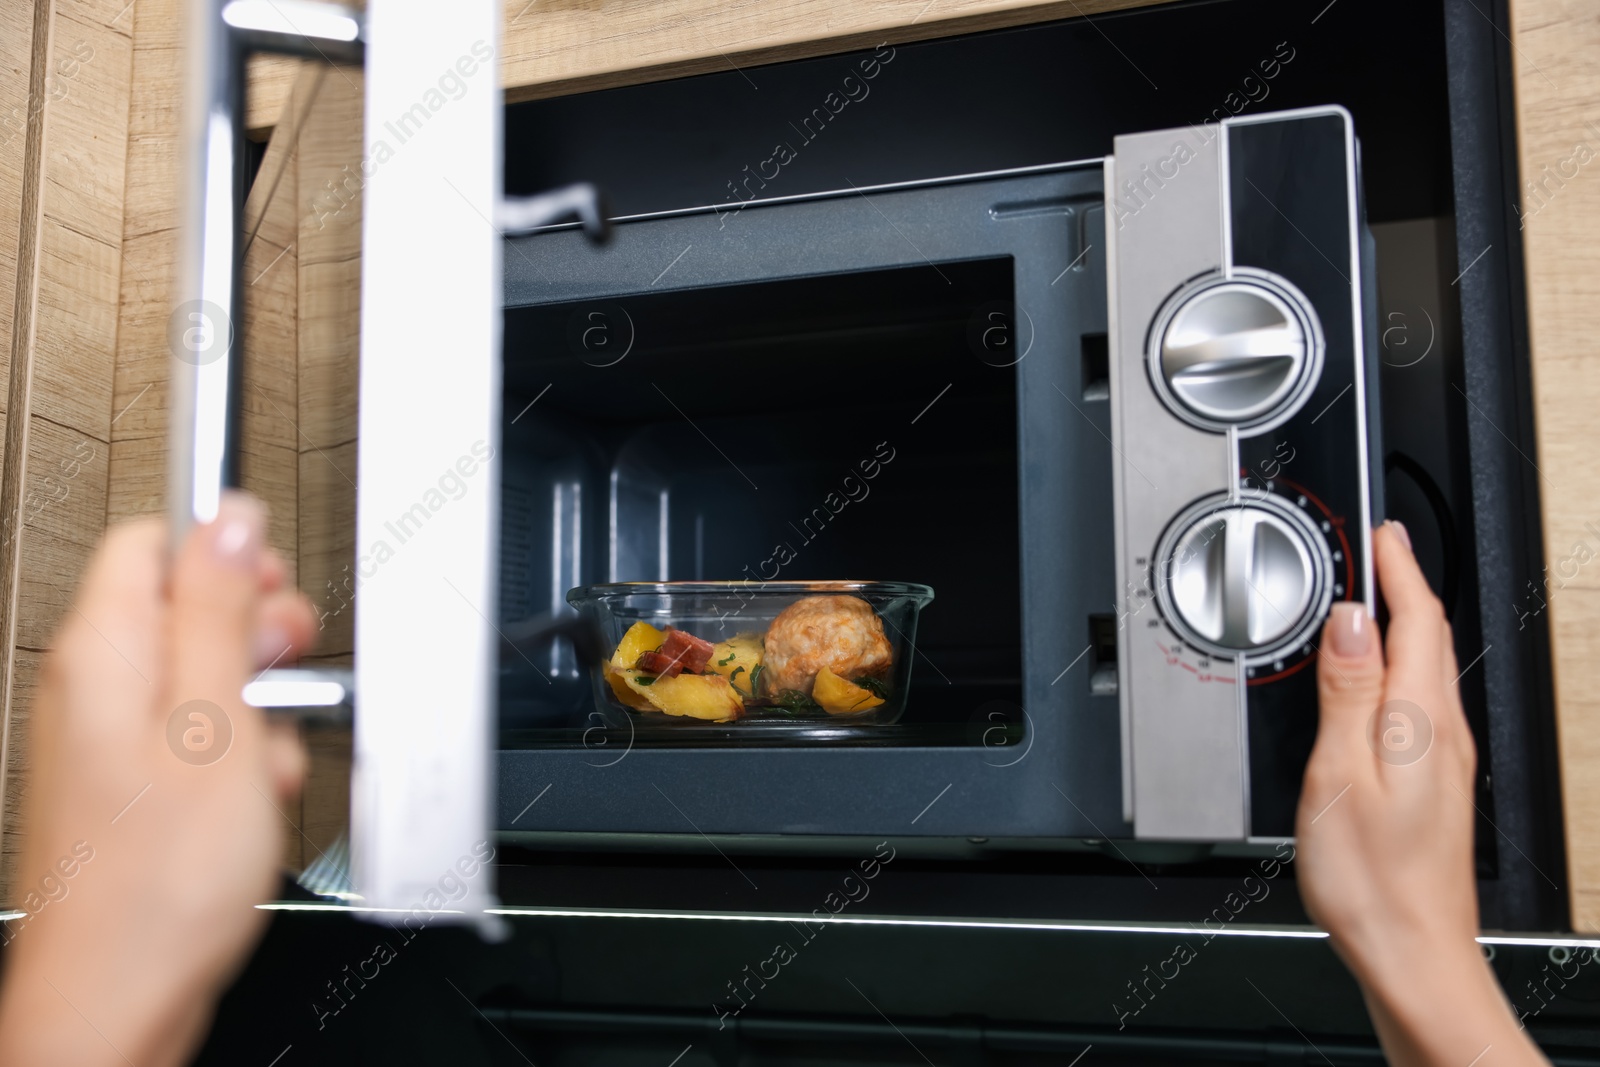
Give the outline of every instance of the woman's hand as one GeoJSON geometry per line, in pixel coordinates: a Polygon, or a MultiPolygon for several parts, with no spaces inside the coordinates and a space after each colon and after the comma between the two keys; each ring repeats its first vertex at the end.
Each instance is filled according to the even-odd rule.
{"type": "Polygon", "coordinates": [[[264,511],[253,498],[230,492],[215,522],[193,531],[167,574],[164,525],[143,521],[110,530],[94,559],[46,662],[31,716],[31,767],[23,828],[24,853],[12,894],[29,916],[11,923],[4,988],[0,995],[0,1063],[155,1064],[183,1063],[203,1038],[217,999],[261,934],[268,916],[252,906],[275,895],[286,818],[282,808],[299,790],[305,759],[293,729],[271,726],[241,699],[241,689],[260,667],[292,660],[310,646],[315,621],[305,597],[283,588],[286,568],[264,545],[264,511]]]}
{"type": "Polygon", "coordinates": [[[1337,604],[1323,631],[1318,664],[1320,728],[1306,774],[1297,821],[1297,878],[1306,907],[1360,982],[1391,1063],[1459,1066],[1545,1062],[1510,1012],[1476,943],[1478,916],[1473,859],[1475,747],[1461,705],[1451,628],[1414,559],[1403,526],[1389,522],[1374,533],[1373,549],[1379,582],[1390,616],[1386,642],[1380,642],[1376,623],[1360,604],[1337,604]]]}

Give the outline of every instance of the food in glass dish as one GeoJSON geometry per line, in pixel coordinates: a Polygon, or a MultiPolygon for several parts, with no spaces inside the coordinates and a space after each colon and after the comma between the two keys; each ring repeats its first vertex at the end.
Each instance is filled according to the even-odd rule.
{"type": "Polygon", "coordinates": [[[630,709],[726,723],[757,713],[767,716],[808,717],[850,716],[885,704],[894,657],[882,620],[865,599],[846,595],[820,595],[801,598],[780,611],[763,634],[745,632],[715,644],[673,626],[661,631],[647,622],[636,622],[627,630],[605,669],[612,692],[630,709]]]}
{"type": "Polygon", "coordinates": [[[744,714],[744,702],[725,676],[706,669],[710,657],[709,644],[671,626],[664,632],[645,622],[637,622],[627,631],[606,667],[607,678],[613,692],[626,706],[641,711],[657,710],[667,714],[720,722],[732,721],[744,714]]]}

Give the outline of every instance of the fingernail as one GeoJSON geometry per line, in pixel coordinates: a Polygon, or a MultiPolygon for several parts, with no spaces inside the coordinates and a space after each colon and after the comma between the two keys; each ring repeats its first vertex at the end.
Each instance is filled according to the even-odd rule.
{"type": "Polygon", "coordinates": [[[257,565],[264,540],[265,513],[261,504],[248,494],[228,492],[220,499],[217,517],[210,526],[211,547],[218,560],[230,566],[253,569],[257,565]]]}
{"type": "Polygon", "coordinates": [[[288,635],[282,628],[269,625],[257,631],[254,644],[255,660],[257,666],[264,669],[279,663],[290,649],[291,641],[288,635]]]}
{"type": "Polygon", "coordinates": [[[1389,519],[1386,523],[1394,531],[1406,548],[1408,552],[1414,552],[1409,534],[1405,526],[1399,520],[1389,519]]]}
{"type": "Polygon", "coordinates": [[[1336,657],[1347,659],[1357,659],[1366,656],[1371,649],[1374,637],[1374,622],[1362,604],[1346,601],[1333,605],[1327,626],[1327,643],[1336,657]]]}

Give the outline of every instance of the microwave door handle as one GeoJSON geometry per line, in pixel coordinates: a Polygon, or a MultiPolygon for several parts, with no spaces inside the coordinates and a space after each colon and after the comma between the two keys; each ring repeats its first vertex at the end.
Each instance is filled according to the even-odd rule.
{"type": "MultiPolygon", "coordinates": [[[[168,525],[170,554],[175,554],[194,525],[214,520],[223,488],[239,485],[238,411],[241,368],[235,321],[239,304],[239,271],[244,249],[240,239],[244,192],[237,174],[246,100],[245,57],[256,51],[360,64],[365,49],[362,13],[334,4],[282,0],[193,0],[188,4],[183,143],[184,150],[174,311],[168,321],[172,392],[169,430],[168,525]]],[[[332,725],[349,724],[353,709],[353,685],[348,671],[266,670],[244,688],[244,701],[272,714],[332,725]]]]}
{"type": "Polygon", "coordinates": [[[245,57],[257,51],[360,64],[364,57],[365,26],[361,12],[316,0],[190,0],[186,9],[185,96],[182,110],[180,215],[174,307],[168,319],[171,382],[168,491],[169,550],[175,554],[193,525],[214,520],[223,489],[239,483],[238,407],[241,380],[237,331],[242,256],[243,183],[238,179],[245,110],[245,57]]]}
{"type": "Polygon", "coordinates": [[[584,182],[561,187],[531,196],[503,198],[496,209],[496,222],[504,237],[523,236],[551,226],[576,221],[592,244],[602,244],[610,237],[610,225],[604,194],[591,183],[584,182]]]}
{"type": "Polygon", "coordinates": [[[327,669],[276,668],[263,671],[244,686],[241,694],[245,703],[258,708],[273,718],[295,719],[310,726],[347,727],[353,722],[354,702],[354,673],[349,670],[327,669]]]}

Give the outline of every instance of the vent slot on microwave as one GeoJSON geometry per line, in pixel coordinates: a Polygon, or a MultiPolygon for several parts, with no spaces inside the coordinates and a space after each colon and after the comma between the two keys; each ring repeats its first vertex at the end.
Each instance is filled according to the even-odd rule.
{"type": "Polygon", "coordinates": [[[1085,334],[1081,338],[1082,397],[1084,401],[1106,401],[1110,398],[1108,334],[1102,332],[1085,334]]]}
{"type": "MultiPolygon", "coordinates": [[[[997,700],[1021,704],[1021,585],[1019,555],[1016,367],[995,356],[996,331],[1011,321],[1013,261],[996,258],[668,291],[649,290],[585,302],[511,308],[506,311],[501,614],[550,611],[573,586],[605,581],[835,579],[902,580],[931,585],[937,597],[921,614],[906,713],[886,739],[911,744],[971,744],[975,709],[997,700]]],[[[502,725],[526,743],[570,743],[580,738],[595,696],[569,649],[553,646],[501,664],[502,725]]]]}

